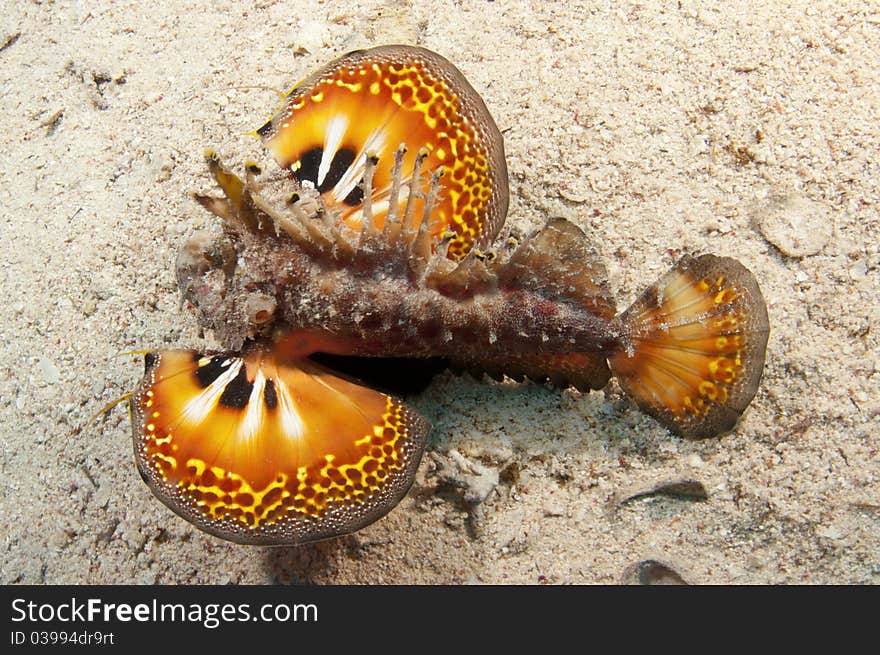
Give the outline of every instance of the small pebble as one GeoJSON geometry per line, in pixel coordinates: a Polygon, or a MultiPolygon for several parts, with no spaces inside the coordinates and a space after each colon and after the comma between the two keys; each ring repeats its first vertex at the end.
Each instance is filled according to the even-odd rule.
{"type": "Polygon", "coordinates": [[[316,53],[323,47],[324,41],[323,35],[326,29],[325,24],[319,21],[304,21],[301,28],[293,40],[292,47],[293,52],[298,54],[311,53],[316,53]]]}
{"type": "Polygon", "coordinates": [[[788,194],[773,193],[754,203],[751,213],[753,223],[766,240],[787,256],[799,258],[819,254],[830,239],[832,232],[832,217],[831,208],[823,203],[812,200],[796,191],[788,194]]]}
{"type": "Polygon", "coordinates": [[[106,388],[106,381],[102,378],[98,378],[93,381],[91,389],[94,398],[100,398],[104,392],[106,388]]]}
{"type": "Polygon", "coordinates": [[[551,495],[550,497],[546,499],[543,505],[543,509],[545,517],[561,517],[566,515],[565,505],[561,500],[551,495]]]}
{"type": "Polygon", "coordinates": [[[448,458],[439,459],[442,465],[441,478],[461,489],[464,501],[472,505],[477,505],[485,501],[499,483],[499,473],[497,469],[484,466],[478,462],[468,459],[456,450],[451,449],[448,458]]]}
{"type": "Polygon", "coordinates": [[[59,380],[59,371],[52,361],[42,356],[39,360],[39,366],[43,376],[44,381],[48,384],[56,384],[59,380]]]}
{"type": "Polygon", "coordinates": [[[859,260],[851,267],[850,272],[851,278],[854,280],[861,280],[865,278],[867,274],[868,268],[867,262],[864,260],[859,260]]]}
{"type": "Polygon", "coordinates": [[[622,577],[622,584],[649,585],[687,585],[688,583],[681,574],[669,565],[658,560],[648,559],[632,564],[626,568],[622,577]]]}
{"type": "Polygon", "coordinates": [[[845,534],[837,525],[829,525],[818,528],[816,532],[819,536],[834,540],[840,540],[844,538],[845,534]]]}
{"type": "Polygon", "coordinates": [[[157,576],[154,571],[149,570],[139,573],[134,582],[139,585],[156,585],[157,576]]]}
{"type": "Polygon", "coordinates": [[[112,495],[111,489],[106,485],[99,488],[93,497],[94,504],[99,508],[104,508],[108,505],[112,495]]]}
{"type": "Polygon", "coordinates": [[[708,493],[705,487],[700,481],[683,478],[679,478],[656,482],[647,486],[638,486],[628,491],[620,492],[612,498],[612,506],[619,506],[638,499],[660,495],[688,501],[703,501],[708,499],[708,493]]]}

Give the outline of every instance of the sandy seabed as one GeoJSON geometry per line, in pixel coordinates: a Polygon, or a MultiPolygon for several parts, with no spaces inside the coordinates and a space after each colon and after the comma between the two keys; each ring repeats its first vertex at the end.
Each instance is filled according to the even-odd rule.
{"type": "Polygon", "coordinates": [[[880,356],[878,352],[880,193],[880,12],[872,2],[681,2],[270,2],[212,2],[110,3],[5,3],[0,13],[2,285],[0,425],[2,444],[1,583],[615,583],[640,577],[703,583],[874,583],[880,580],[880,356]],[[262,124],[279,104],[277,93],[347,50],[391,42],[420,44],[451,59],[482,95],[504,134],[511,177],[511,207],[505,233],[526,234],[552,216],[566,216],[587,232],[607,264],[621,308],[685,252],[712,252],[736,257],[755,273],[768,303],[771,327],[765,375],[757,396],[733,434],[697,443],[676,438],[626,400],[615,384],[591,394],[444,374],[411,402],[434,423],[431,443],[412,492],[385,518],[354,535],[298,548],[253,548],[218,541],[180,520],[153,497],[134,467],[128,415],[120,408],[80,432],[91,415],[135,385],[142,370],[139,358],[117,353],[144,348],[212,346],[180,303],[172,264],[183,239],[213,220],[190,196],[212,188],[201,154],[212,146],[230,162],[267,156],[248,132],[262,124]],[[673,495],[651,492],[681,481],[673,495]],[[665,571],[638,565],[662,561],[665,571]]]}

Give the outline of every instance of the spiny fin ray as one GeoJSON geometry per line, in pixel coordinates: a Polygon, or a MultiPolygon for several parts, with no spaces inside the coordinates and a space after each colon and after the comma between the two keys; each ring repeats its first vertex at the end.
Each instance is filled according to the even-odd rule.
{"type": "Polygon", "coordinates": [[[467,371],[477,376],[484,373],[497,380],[507,377],[517,381],[529,380],[539,383],[548,382],[558,388],[573,387],[583,392],[600,389],[608,383],[610,372],[607,362],[602,355],[591,353],[512,353],[506,357],[483,357],[478,361],[463,359],[453,360],[451,364],[453,368],[467,371]]]}
{"type": "Polygon", "coordinates": [[[499,285],[505,289],[522,289],[540,293],[549,299],[568,301],[585,306],[591,313],[610,320],[616,312],[607,279],[607,273],[597,253],[584,233],[570,221],[562,218],[551,218],[539,232],[522,243],[498,270],[499,285]]]}

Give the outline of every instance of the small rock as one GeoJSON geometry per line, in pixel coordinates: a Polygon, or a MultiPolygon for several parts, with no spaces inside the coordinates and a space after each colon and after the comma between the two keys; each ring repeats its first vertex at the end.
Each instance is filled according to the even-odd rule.
{"type": "Polygon", "coordinates": [[[458,511],[450,511],[443,519],[444,524],[449,528],[453,530],[459,531],[463,530],[467,520],[467,513],[458,511]]]}
{"type": "Polygon", "coordinates": [[[819,536],[834,540],[842,540],[845,536],[844,531],[839,527],[835,525],[829,525],[818,528],[816,532],[819,536]]]}
{"type": "Polygon", "coordinates": [[[56,384],[59,380],[59,371],[52,361],[44,357],[39,358],[39,366],[43,376],[44,381],[48,384],[56,384]]]}
{"type": "Polygon", "coordinates": [[[434,456],[440,465],[439,478],[444,482],[456,488],[461,489],[462,500],[471,505],[477,505],[485,501],[499,483],[499,473],[497,469],[488,467],[467,458],[453,448],[449,451],[448,458],[438,454],[434,456]]]}
{"type": "Polygon", "coordinates": [[[752,222],[765,239],[787,256],[799,258],[819,254],[832,236],[832,217],[831,208],[826,204],[812,200],[796,191],[789,193],[771,193],[765,198],[754,202],[751,212],[752,222]]]}
{"type": "Polygon", "coordinates": [[[112,518],[102,530],[98,531],[95,536],[97,543],[108,543],[112,540],[120,522],[119,519],[112,518]]]}
{"type": "Polygon", "coordinates": [[[551,496],[546,499],[543,505],[543,509],[545,517],[561,517],[566,515],[566,511],[565,506],[562,501],[554,496],[551,496]]]}
{"type": "Polygon", "coordinates": [[[71,536],[65,528],[58,528],[53,531],[49,537],[48,542],[49,547],[54,551],[59,551],[68,545],[71,540],[71,536]]]}
{"type": "Polygon", "coordinates": [[[867,274],[868,270],[868,266],[866,260],[859,260],[851,267],[850,272],[851,278],[854,280],[861,280],[865,278],[867,274]]]}
{"type": "Polygon", "coordinates": [[[143,550],[148,538],[139,525],[130,524],[126,522],[123,526],[122,533],[122,537],[124,541],[133,552],[137,553],[143,550]]]}
{"type": "Polygon", "coordinates": [[[750,571],[759,571],[764,568],[765,562],[761,558],[754,555],[749,555],[746,559],[744,564],[746,569],[750,571]]]}
{"type": "Polygon", "coordinates": [[[138,575],[134,582],[139,585],[156,585],[157,576],[155,572],[151,571],[145,571],[138,574],[138,575]]]}
{"type": "Polygon", "coordinates": [[[517,485],[520,479],[520,475],[522,468],[520,464],[514,461],[506,465],[499,473],[499,480],[501,483],[511,487],[517,485]]]}
{"type": "Polygon", "coordinates": [[[591,197],[591,195],[585,187],[581,185],[573,185],[561,184],[558,188],[559,195],[570,202],[578,204],[588,201],[591,197]]]}
{"type": "Polygon", "coordinates": [[[99,488],[93,497],[94,504],[99,508],[104,508],[108,505],[112,495],[113,495],[112,490],[106,485],[99,488]]]}
{"type": "Polygon", "coordinates": [[[106,381],[102,378],[96,378],[91,385],[91,390],[94,398],[100,398],[103,394],[106,388],[106,381]]]}
{"type": "Polygon", "coordinates": [[[465,501],[478,504],[484,501],[498,484],[499,480],[499,475],[497,470],[467,459],[454,450],[450,454],[465,474],[460,478],[466,483],[465,501]]]}
{"type": "Polygon", "coordinates": [[[292,44],[292,49],[295,54],[303,54],[307,53],[312,54],[320,51],[324,44],[324,33],[326,30],[326,25],[322,22],[313,20],[309,21],[303,21],[302,27],[294,38],[292,44]]]}
{"type": "Polygon", "coordinates": [[[704,485],[698,480],[675,478],[677,479],[664,480],[651,484],[645,487],[639,486],[617,494],[612,499],[612,506],[620,506],[641,498],[660,495],[688,501],[704,501],[708,499],[708,493],[704,485]]]}
{"type": "Polygon", "coordinates": [[[689,585],[680,573],[667,564],[654,559],[647,559],[628,566],[624,572],[622,579],[622,584],[653,585],[689,585]]]}

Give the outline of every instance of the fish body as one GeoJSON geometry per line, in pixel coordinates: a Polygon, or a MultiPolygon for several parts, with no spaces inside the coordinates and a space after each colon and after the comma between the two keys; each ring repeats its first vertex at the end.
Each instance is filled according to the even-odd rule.
{"type": "MultiPolygon", "coordinates": [[[[513,353],[607,353],[619,335],[613,302],[606,288],[604,268],[594,259],[591,270],[584,257],[593,257],[582,231],[563,219],[551,221],[540,234],[506,253],[476,256],[473,250],[460,261],[450,260],[445,245],[434,239],[423,254],[406,234],[365,236],[342,223],[332,225],[326,249],[316,248],[313,236],[279,228],[295,220],[284,206],[273,207],[260,196],[256,183],[249,189],[258,203],[245,202],[225,213],[227,243],[205,242],[199,250],[187,249],[178,262],[178,277],[201,321],[231,351],[262,333],[273,335],[271,347],[299,357],[321,352],[344,355],[390,357],[445,357],[454,361],[473,362],[501,360],[513,353]],[[262,299],[272,308],[272,316],[255,317],[250,309],[262,299]],[[563,261],[556,259],[557,246],[580,250],[579,257],[563,261]],[[232,261],[206,259],[209,252],[226,252],[232,261]],[[546,255],[552,260],[537,269],[531,259],[546,255]],[[570,283],[588,282],[586,291],[570,283]],[[222,273],[227,267],[235,267],[232,276],[222,273]],[[255,231],[246,227],[257,223],[263,227],[255,231]]],[[[303,221],[320,221],[313,215],[303,221]]]]}
{"type": "Polygon", "coordinates": [[[256,132],[281,169],[268,173],[250,163],[241,178],[208,153],[208,166],[223,195],[196,195],[197,201],[222,220],[222,234],[197,233],[181,248],[176,273],[184,297],[225,349],[221,352],[157,351],[147,355],[145,377],[131,398],[136,461],[151,489],[174,510],[210,533],[244,543],[297,544],[355,531],[390,510],[410,487],[427,438],[428,424],[402,401],[315,362],[314,354],[367,357],[446,358],[456,368],[589,390],[604,388],[613,374],[638,405],[675,432],[692,439],[713,436],[732,429],[759,386],[769,328],[765,304],[752,273],[733,259],[708,255],[684,257],[625,311],[618,313],[601,259],[582,231],[566,219],[554,218],[522,242],[497,240],[509,203],[502,136],[481,99],[452,64],[434,53],[406,46],[388,46],[343,56],[294,87],[276,116],[256,132]]]}

